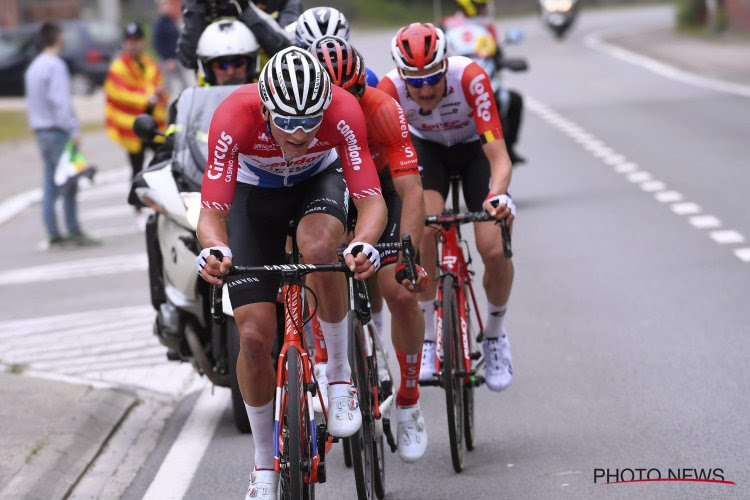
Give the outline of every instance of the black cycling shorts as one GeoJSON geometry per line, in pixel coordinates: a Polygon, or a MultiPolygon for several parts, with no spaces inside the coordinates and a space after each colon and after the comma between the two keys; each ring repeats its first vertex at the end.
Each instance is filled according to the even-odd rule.
{"type": "Polygon", "coordinates": [[[437,191],[446,201],[450,187],[450,176],[455,175],[460,176],[464,199],[468,210],[474,212],[482,210],[482,205],[489,192],[490,178],[490,165],[479,140],[468,143],[460,143],[449,147],[411,135],[419,161],[423,189],[437,191]]]}
{"type": "MultiPolygon", "coordinates": [[[[307,215],[315,213],[325,213],[335,217],[342,222],[342,235],[347,216],[348,191],[337,160],[329,168],[300,184],[283,188],[264,188],[238,183],[228,221],[229,246],[233,253],[233,264],[251,266],[283,264],[286,258],[285,245],[289,229],[289,222],[293,220],[297,222],[307,215]]],[[[275,302],[281,280],[279,276],[260,274],[248,274],[227,279],[232,308],[252,303],[265,302],[275,302]]]]}

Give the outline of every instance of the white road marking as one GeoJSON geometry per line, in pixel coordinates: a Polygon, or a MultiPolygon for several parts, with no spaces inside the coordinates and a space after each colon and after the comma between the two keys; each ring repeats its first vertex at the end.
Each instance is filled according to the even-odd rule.
{"type": "Polygon", "coordinates": [[[635,183],[640,183],[648,181],[652,179],[653,177],[651,173],[643,171],[640,171],[629,174],[627,177],[628,181],[635,183]]]}
{"type": "MultiPolygon", "coordinates": [[[[638,184],[643,191],[653,193],[656,200],[662,203],[671,204],[671,210],[678,215],[693,215],[689,218],[690,224],[699,229],[717,228],[721,226],[720,220],[714,216],[706,215],[698,215],[702,210],[701,206],[694,202],[684,201],[684,196],[679,192],[668,189],[666,183],[654,179],[650,172],[640,171],[638,165],[628,160],[625,156],[618,153],[603,142],[573,122],[561,116],[545,104],[528,95],[526,99],[527,108],[548,123],[570,137],[582,147],[607,164],[613,167],[614,171],[625,175],[630,182],[638,184]]],[[[745,242],[745,237],[737,231],[731,230],[722,230],[710,232],[711,239],[720,244],[733,244],[745,242]]],[[[750,262],[750,249],[744,248],[735,250],[734,254],[744,262],[750,262]]]]}
{"type": "Polygon", "coordinates": [[[663,181],[653,180],[642,183],[640,187],[643,191],[650,192],[654,192],[663,190],[666,188],[666,184],[663,181]]]}
{"type": "Polygon", "coordinates": [[[679,203],[674,203],[671,207],[672,211],[678,215],[693,215],[701,213],[702,209],[698,204],[690,202],[683,202],[679,203]]]}
{"type": "Polygon", "coordinates": [[[219,421],[229,402],[229,391],[218,391],[212,395],[211,387],[206,387],[202,392],[188,418],[145,494],[142,500],[179,500],[183,498],[193,478],[195,472],[213,436],[219,421]]]}
{"type": "Polygon", "coordinates": [[[166,361],[166,350],[154,335],[152,328],[155,312],[149,305],[73,313],[46,317],[4,321],[0,322],[0,342],[3,346],[2,361],[5,366],[14,363],[26,365],[30,372],[92,383],[104,383],[143,389],[171,398],[181,395],[195,378],[191,364],[166,361]]]}
{"type": "Polygon", "coordinates": [[[146,253],[131,254],[90,258],[5,271],[0,274],[0,286],[83,278],[139,271],[145,271],[149,268],[146,253]]]}
{"type": "Polygon", "coordinates": [[[711,215],[698,215],[689,218],[690,224],[699,229],[717,228],[721,226],[721,221],[717,218],[711,215]]]}
{"type": "Polygon", "coordinates": [[[685,71],[646,56],[641,55],[603,41],[600,34],[592,34],[585,37],[584,44],[588,47],[629,63],[634,64],[667,78],[691,85],[719,92],[728,93],[745,97],[750,97],[750,86],[704,77],[685,71]]]}
{"type": "Polygon", "coordinates": [[[745,240],[744,236],[738,232],[734,230],[718,230],[710,233],[710,237],[716,242],[720,244],[732,244],[743,243],[745,240]]]}
{"type": "Polygon", "coordinates": [[[678,192],[670,190],[671,191],[666,191],[660,192],[655,195],[656,200],[662,203],[673,203],[678,202],[683,200],[683,195],[678,192]]]}
{"type": "Polygon", "coordinates": [[[750,248],[738,248],[733,251],[735,256],[739,258],[741,261],[746,262],[750,262],[750,248]]]}

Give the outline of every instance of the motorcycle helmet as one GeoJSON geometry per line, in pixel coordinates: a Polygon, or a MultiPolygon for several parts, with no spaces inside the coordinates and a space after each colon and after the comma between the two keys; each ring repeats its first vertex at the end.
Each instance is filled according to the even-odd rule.
{"type": "Polygon", "coordinates": [[[364,60],[357,50],[352,47],[348,41],[334,36],[325,36],[315,41],[308,50],[315,56],[331,77],[333,84],[337,85],[351,93],[356,97],[361,97],[366,87],[366,72],[364,60]]]}
{"type": "Polygon", "coordinates": [[[331,7],[316,7],[305,11],[298,17],[295,33],[295,38],[297,43],[300,47],[307,48],[317,39],[327,35],[332,35],[348,41],[350,35],[349,24],[343,13],[336,9],[331,7]]]}
{"type": "Polygon", "coordinates": [[[460,10],[468,17],[474,17],[480,14],[486,12],[489,2],[488,0],[456,0],[456,3],[460,10]]]}
{"type": "Polygon", "coordinates": [[[263,68],[259,77],[258,88],[260,97],[265,107],[273,114],[291,117],[299,117],[315,115],[321,113],[328,108],[332,99],[332,89],[331,78],[314,56],[308,52],[298,47],[289,47],[273,55],[263,68]]]}
{"type": "Polygon", "coordinates": [[[254,35],[242,22],[234,20],[223,20],[214,22],[207,26],[199,39],[196,52],[198,59],[198,73],[199,79],[210,85],[216,85],[216,78],[210,62],[217,58],[231,56],[243,56],[248,58],[245,77],[243,83],[249,83],[255,78],[258,72],[258,54],[260,47],[254,35]]]}
{"type": "Polygon", "coordinates": [[[400,28],[391,41],[391,55],[402,76],[404,71],[421,71],[434,68],[445,63],[446,59],[447,46],[445,36],[442,30],[429,23],[413,23],[408,26],[400,28]]]}

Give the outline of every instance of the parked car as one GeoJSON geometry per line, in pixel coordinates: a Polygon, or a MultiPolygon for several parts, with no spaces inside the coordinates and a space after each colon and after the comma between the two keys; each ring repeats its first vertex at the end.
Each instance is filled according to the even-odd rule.
{"type": "MultiPolygon", "coordinates": [[[[68,65],[72,76],[74,93],[90,93],[98,86],[103,84],[109,65],[120,49],[121,45],[120,31],[115,27],[96,21],[67,20],[59,22],[63,32],[64,47],[61,55],[68,65]]],[[[39,23],[32,23],[0,33],[0,95],[23,95],[23,72],[39,51],[38,42],[39,23]]]]}

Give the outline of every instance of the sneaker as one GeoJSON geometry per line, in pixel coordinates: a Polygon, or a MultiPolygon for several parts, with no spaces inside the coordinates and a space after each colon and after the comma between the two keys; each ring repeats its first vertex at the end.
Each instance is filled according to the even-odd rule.
{"type": "Polygon", "coordinates": [[[245,500],[276,500],[278,487],[279,475],[274,470],[264,469],[254,469],[250,475],[248,488],[245,500]]]}
{"type": "Polygon", "coordinates": [[[435,379],[436,375],[436,346],[435,342],[429,341],[424,341],[423,346],[421,364],[419,376],[420,381],[435,379]]]}
{"type": "Polygon", "coordinates": [[[50,236],[49,235],[47,249],[61,248],[67,243],[67,239],[59,235],[50,236]]]}
{"type": "MultiPolygon", "coordinates": [[[[328,401],[328,380],[326,374],[327,363],[319,363],[314,366],[315,376],[318,386],[318,390],[324,401],[328,401]]],[[[323,411],[320,399],[317,394],[312,398],[313,408],[316,413],[322,413],[323,411]]]]}
{"type": "Polygon", "coordinates": [[[484,355],[486,364],[485,371],[485,380],[488,387],[493,391],[501,391],[506,389],[511,384],[513,376],[512,363],[512,358],[509,341],[507,335],[503,334],[500,338],[487,338],[483,343],[484,355]]]}
{"type": "Polygon", "coordinates": [[[69,235],[67,239],[69,243],[78,246],[97,246],[102,244],[102,241],[87,234],[82,232],[69,235]]]}
{"type": "Polygon", "coordinates": [[[328,420],[327,425],[329,434],[335,437],[347,437],[351,436],[357,432],[361,426],[361,414],[357,397],[356,390],[352,387],[351,383],[335,383],[328,386],[328,420]]]}
{"type": "Polygon", "coordinates": [[[428,443],[428,439],[425,426],[424,419],[419,403],[415,405],[407,407],[397,407],[397,445],[399,457],[405,462],[412,463],[420,459],[425,453],[428,443]]]}

